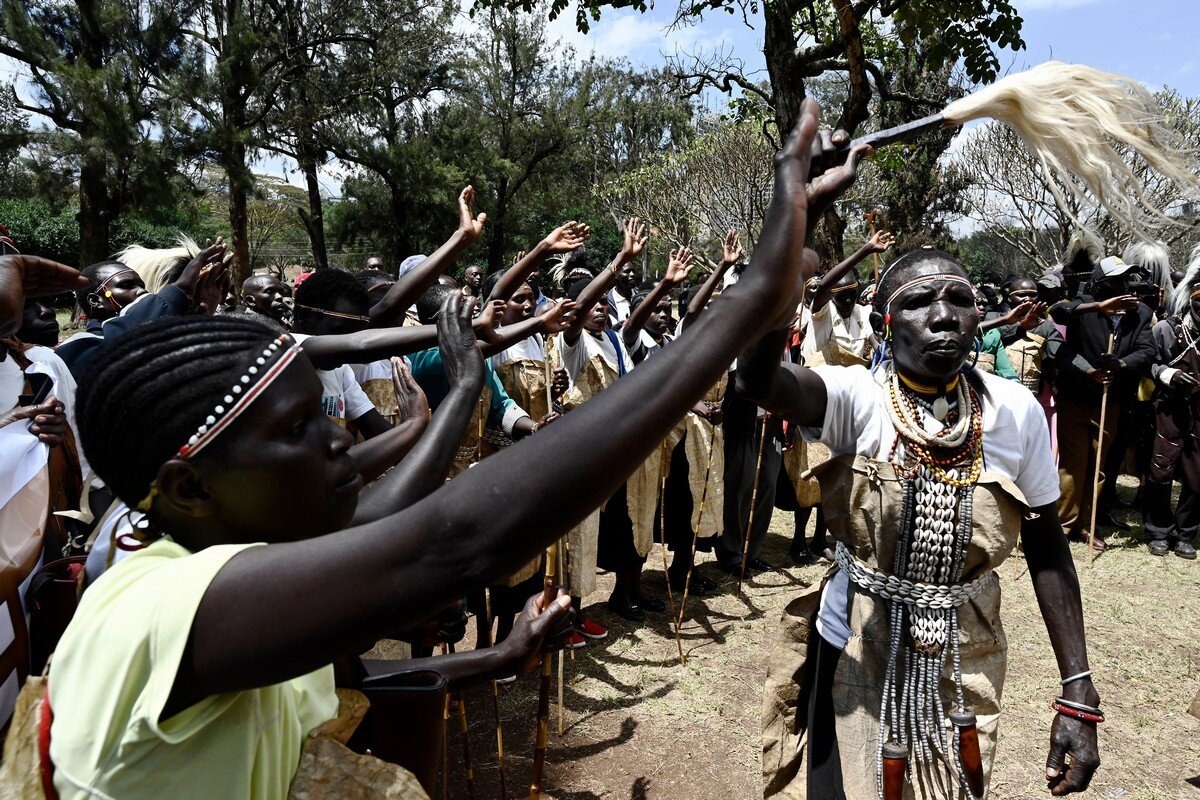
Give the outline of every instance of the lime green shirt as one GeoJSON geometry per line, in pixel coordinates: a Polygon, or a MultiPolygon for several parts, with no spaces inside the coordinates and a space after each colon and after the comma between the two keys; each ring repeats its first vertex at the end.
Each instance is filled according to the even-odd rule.
{"type": "Polygon", "coordinates": [[[302,744],[309,731],[337,714],[332,666],[286,682],[257,689],[210,697],[164,721],[160,716],[170,694],[198,606],[211,581],[230,558],[250,545],[218,545],[194,554],[164,538],[118,562],[89,587],[54,656],[48,678],[53,719],[50,751],[58,794],[64,800],[79,798],[173,798],[285,798],[297,768],[302,744]]]}

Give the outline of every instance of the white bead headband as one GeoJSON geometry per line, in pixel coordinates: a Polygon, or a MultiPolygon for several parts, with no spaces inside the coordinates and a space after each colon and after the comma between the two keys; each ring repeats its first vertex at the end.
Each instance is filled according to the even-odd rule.
{"type": "Polygon", "coordinates": [[[242,414],[251,403],[264,392],[286,367],[301,351],[299,345],[292,343],[270,367],[266,367],[267,361],[290,340],[286,335],[282,335],[268,345],[216,406],[185,444],[179,449],[175,457],[185,460],[194,456],[210,443],[238,417],[242,414]]]}
{"type": "Polygon", "coordinates": [[[962,284],[973,290],[974,286],[971,282],[962,276],[951,273],[940,273],[918,277],[903,284],[894,291],[888,298],[884,306],[885,314],[890,310],[890,306],[900,294],[916,286],[935,281],[943,281],[962,284]]]}

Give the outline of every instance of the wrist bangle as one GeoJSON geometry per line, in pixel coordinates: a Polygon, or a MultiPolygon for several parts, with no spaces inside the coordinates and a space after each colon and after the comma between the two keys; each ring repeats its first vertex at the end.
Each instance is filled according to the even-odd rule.
{"type": "Polygon", "coordinates": [[[1102,716],[1103,712],[1100,708],[1072,701],[1067,700],[1059,696],[1054,702],[1081,712],[1102,716]]]}
{"type": "Polygon", "coordinates": [[[1092,676],[1092,670],[1089,669],[1075,675],[1065,678],[1060,681],[1060,685],[1064,687],[1073,682],[1087,678],[1092,676]]]}
{"type": "Polygon", "coordinates": [[[1094,713],[1082,711],[1063,704],[1058,701],[1055,701],[1050,704],[1052,709],[1057,713],[1064,716],[1068,716],[1083,721],[1093,723],[1101,723],[1105,722],[1105,716],[1101,713],[1094,713]]]}

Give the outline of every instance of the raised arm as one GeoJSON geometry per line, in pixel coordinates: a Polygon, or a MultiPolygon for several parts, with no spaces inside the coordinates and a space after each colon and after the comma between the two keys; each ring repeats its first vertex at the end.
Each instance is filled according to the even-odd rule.
{"type": "Polygon", "coordinates": [[[521,322],[496,328],[488,342],[479,342],[479,347],[485,358],[494,355],[536,334],[551,336],[565,330],[574,318],[576,304],[570,300],[553,302],[543,313],[521,322]]]}
{"type": "Polygon", "coordinates": [[[590,228],[586,225],[571,221],[555,229],[536,245],[534,249],[523,255],[514,264],[496,283],[487,300],[508,300],[534,270],[539,268],[550,256],[568,253],[584,245],[590,236],[590,228]]]}
{"type": "MultiPolygon", "coordinates": [[[[805,275],[816,267],[816,255],[804,248],[807,225],[806,183],[818,121],[818,104],[807,99],[799,123],[776,160],[775,186],[760,245],[739,284],[672,346],[554,425],[488,458],[406,510],[375,522],[309,540],[249,548],[232,557],[210,584],[194,618],[188,648],[176,678],[173,707],[184,708],[205,696],[271,684],[307,673],[343,655],[361,651],[387,632],[425,618],[446,603],[512,572],[602,504],[619,487],[750,342],[791,320],[805,275]]],[[[829,159],[835,146],[823,136],[820,154],[829,159]]]]}
{"type": "Polygon", "coordinates": [[[741,259],[744,253],[740,243],[740,234],[736,229],[731,229],[727,232],[723,245],[723,257],[720,263],[690,299],[681,323],[682,330],[686,330],[706,308],[714,293],[716,288],[721,282],[726,272],[741,259]]]}
{"type": "Polygon", "coordinates": [[[647,297],[631,312],[621,331],[622,338],[627,349],[635,348],[640,332],[656,306],[672,289],[685,281],[693,266],[694,255],[686,246],[670,252],[668,267],[662,279],[658,281],[647,297]]]}
{"type": "Polygon", "coordinates": [[[11,254],[0,256],[0,336],[11,336],[20,329],[24,299],[85,288],[88,281],[80,275],[78,271],[68,266],[36,256],[11,254]]]}
{"type": "Polygon", "coordinates": [[[636,258],[642,253],[647,241],[646,226],[635,217],[627,220],[623,223],[623,246],[611,263],[594,278],[577,298],[575,318],[565,332],[565,337],[569,343],[573,343],[578,339],[584,323],[593,306],[604,296],[615,283],[617,274],[622,266],[636,258]]]}
{"type": "MultiPolygon", "coordinates": [[[[438,339],[449,390],[419,440],[396,467],[364,490],[352,524],[361,525],[402,511],[440,487],[444,482],[481,392],[485,375],[482,358],[466,350],[478,350],[469,325],[471,304],[464,302],[460,293],[451,293],[439,318],[438,339]]],[[[399,394],[410,397],[423,394],[410,373],[397,358],[393,363],[393,378],[399,394]]],[[[409,416],[421,416],[420,408],[409,408],[409,416]]],[[[423,415],[429,415],[427,404],[423,415]]]]}
{"type": "Polygon", "coordinates": [[[460,194],[458,199],[459,221],[458,228],[444,244],[396,282],[370,311],[371,325],[378,327],[389,326],[402,319],[407,311],[437,280],[440,275],[454,263],[462,251],[479,239],[487,217],[486,213],[475,214],[473,208],[475,193],[473,187],[467,186],[460,194]]]}
{"type": "Polygon", "coordinates": [[[815,313],[822,309],[831,299],[833,290],[844,275],[868,256],[875,253],[882,253],[894,245],[895,239],[894,235],[885,231],[879,231],[872,235],[870,239],[846,259],[832,268],[818,281],[812,304],[812,312],[815,313]]]}

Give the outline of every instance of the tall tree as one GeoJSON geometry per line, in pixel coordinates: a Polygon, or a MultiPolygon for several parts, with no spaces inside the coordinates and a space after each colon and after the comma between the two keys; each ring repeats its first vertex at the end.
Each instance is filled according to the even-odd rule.
{"type": "Polygon", "coordinates": [[[196,5],[195,0],[31,0],[3,4],[0,14],[0,54],[16,60],[23,68],[30,99],[23,99],[14,86],[9,88],[15,107],[48,119],[57,129],[54,142],[61,160],[69,164],[78,181],[79,262],[84,265],[104,259],[110,254],[110,227],[133,198],[145,203],[168,187],[177,154],[172,142],[158,133],[171,120],[170,100],[154,90],[152,75],[178,69],[182,57],[180,30],[196,5]]]}

